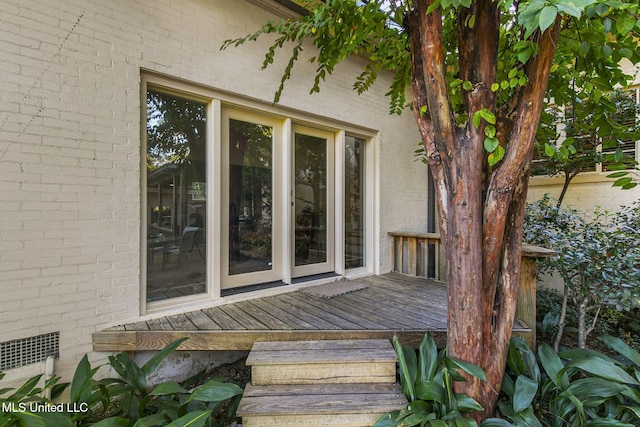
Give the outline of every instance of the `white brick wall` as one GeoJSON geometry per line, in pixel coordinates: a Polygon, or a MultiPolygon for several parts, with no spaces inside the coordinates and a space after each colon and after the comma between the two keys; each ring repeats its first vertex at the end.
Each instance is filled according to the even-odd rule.
{"type": "MultiPolygon", "coordinates": [[[[221,41],[252,32],[271,15],[243,0],[153,0],[3,0],[0,9],[0,217],[0,342],[60,330],[61,359],[55,368],[68,379],[81,355],[91,351],[91,332],[139,316],[140,268],[140,71],[144,69],[269,102],[278,84],[286,52],[268,71],[258,71],[267,45],[266,40],[220,52],[221,41]]],[[[280,105],[361,126],[379,129],[376,166],[379,183],[380,258],[381,272],[390,269],[390,248],[386,232],[426,221],[426,167],[414,161],[413,152],[419,138],[410,112],[401,117],[388,117],[388,100],[382,96],[387,89],[388,75],[369,93],[359,98],[350,89],[361,63],[354,61],[342,66],[322,86],[321,94],[308,96],[314,65],[301,64],[288,83],[280,105]]],[[[104,356],[92,354],[94,360],[104,356]]]]}

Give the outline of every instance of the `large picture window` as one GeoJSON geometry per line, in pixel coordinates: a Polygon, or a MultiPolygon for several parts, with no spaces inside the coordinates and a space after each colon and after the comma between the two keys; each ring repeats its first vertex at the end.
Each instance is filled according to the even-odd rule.
{"type": "Polygon", "coordinates": [[[206,104],[155,90],[147,90],[146,143],[146,252],[147,256],[146,271],[146,294],[147,302],[197,294],[206,292],[207,279],[206,270],[206,248],[205,239],[207,203],[206,190],[207,185],[206,144],[206,104]]]}

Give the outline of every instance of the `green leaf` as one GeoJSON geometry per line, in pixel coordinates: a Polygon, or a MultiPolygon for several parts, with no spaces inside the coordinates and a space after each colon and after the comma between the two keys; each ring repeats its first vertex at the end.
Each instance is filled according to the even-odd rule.
{"type": "Polygon", "coordinates": [[[188,339],[186,337],[177,340],[166,346],[166,347],[156,354],[148,361],[143,365],[141,369],[144,374],[147,375],[151,372],[172,352],[179,347],[179,345],[188,339]]]}
{"type": "Polygon", "coordinates": [[[626,385],[600,378],[582,378],[571,383],[567,390],[570,393],[574,395],[579,399],[584,401],[585,400],[592,397],[607,398],[619,395],[626,389],[626,385]]]}
{"type": "Polygon", "coordinates": [[[568,15],[572,16],[576,18],[580,18],[582,11],[581,9],[577,7],[571,2],[558,2],[554,4],[557,6],[559,12],[563,12],[568,15]]]}
{"type": "Polygon", "coordinates": [[[606,175],[607,178],[612,178],[612,179],[616,178],[620,178],[628,175],[630,173],[627,171],[620,171],[618,172],[617,172],[606,175]]]}
{"type": "Polygon", "coordinates": [[[434,401],[444,405],[445,402],[445,391],[443,387],[439,384],[434,381],[428,380],[422,380],[418,379],[416,382],[416,388],[415,392],[418,399],[426,401],[434,401]]]}
{"type": "Polygon", "coordinates": [[[589,358],[575,360],[568,364],[564,370],[571,368],[577,368],[594,375],[608,380],[626,384],[639,385],[638,381],[625,372],[624,370],[607,360],[597,357],[591,357],[589,358]]]}
{"type": "Polygon", "coordinates": [[[410,372],[407,363],[407,359],[403,348],[397,336],[393,335],[392,342],[398,358],[399,372],[402,390],[405,395],[410,402],[415,400],[415,396],[414,385],[412,381],[410,372]]]}
{"type": "Polygon", "coordinates": [[[606,335],[599,338],[605,343],[605,344],[630,360],[640,369],[640,353],[632,348],[619,338],[606,335]]]}
{"type": "Polygon", "coordinates": [[[9,396],[7,400],[12,401],[16,401],[20,400],[29,395],[34,389],[42,376],[42,374],[40,374],[30,378],[25,382],[10,396],[9,396]]]}
{"type": "Polygon", "coordinates": [[[165,425],[170,419],[163,413],[157,413],[159,414],[154,414],[140,418],[136,422],[133,427],[154,427],[160,425],[165,425]]]}
{"type": "Polygon", "coordinates": [[[541,31],[545,32],[544,31],[552,25],[553,25],[556,19],[558,11],[557,7],[552,5],[546,5],[541,11],[539,17],[539,21],[538,25],[541,31]]]}
{"type": "Polygon", "coordinates": [[[127,354],[121,353],[114,356],[109,356],[109,364],[120,376],[124,382],[128,384],[138,392],[143,395],[146,394],[147,385],[145,373],[135,363],[127,354]]]}
{"type": "Polygon", "coordinates": [[[545,154],[546,155],[549,157],[553,157],[556,155],[557,149],[556,147],[550,144],[546,143],[544,148],[545,154]]]}
{"type": "Polygon", "coordinates": [[[620,178],[616,180],[613,184],[613,186],[619,186],[624,188],[625,187],[633,183],[631,177],[623,177],[625,178],[620,178]]]}
{"type": "Polygon", "coordinates": [[[445,360],[447,361],[447,365],[451,367],[451,368],[460,369],[466,373],[482,380],[486,382],[486,376],[484,371],[478,366],[472,363],[449,357],[445,360]]]}
{"type": "Polygon", "coordinates": [[[418,350],[419,355],[418,360],[419,367],[418,370],[418,379],[425,380],[432,380],[436,374],[438,365],[438,352],[436,344],[431,334],[425,333],[418,350]]]}
{"type": "Polygon", "coordinates": [[[242,394],[243,392],[242,388],[232,383],[223,383],[213,380],[211,380],[201,386],[193,390],[187,401],[192,401],[194,400],[208,402],[220,402],[242,394]]]}
{"type": "Polygon", "coordinates": [[[207,421],[211,416],[211,411],[192,411],[167,425],[167,427],[202,427],[207,421]]]}
{"type": "Polygon", "coordinates": [[[551,347],[548,344],[544,343],[538,347],[538,359],[543,368],[553,383],[561,390],[563,390],[567,388],[569,384],[568,376],[563,370],[564,367],[561,359],[551,347]]]}
{"type": "Polygon", "coordinates": [[[494,166],[504,158],[505,152],[504,148],[502,146],[498,145],[495,151],[488,156],[488,162],[490,166],[494,166]]]}
{"type": "Polygon", "coordinates": [[[496,129],[494,125],[487,125],[484,130],[485,136],[486,136],[490,138],[494,138],[496,134],[496,129]]]}
{"type": "Polygon", "coordinates": [[[13,412],[12,414],[15,418],[21,422],[21,424],[8,424],[11,426],[16,425],[16,426],[39,427],[49,427],[47,421],[44,417],[39,414],[35,414],[30,412],[13,412]]]}
{"type": "Polygon", "coordinates": [[[494,152],[499,145],[499,142],[497,138],[486,137],[484,140],[484,147],[487,152],[492,153],[494,152]]]}
{"type": "Polygon", "coordinates": [[[538,388],[538,384],[536,381],[525,375],[519,375],[515,383],[515,389],[513,397],[513,408],[516,413],[522,412],[523,411],[530,406],[537,393],[538,388]]]}
{"type": "Polygon", "coordinates": [[[483,420],[479,427],[514,427],[514,424],[513,424],[506,420],[501,418],[488,418],[484,420],[483,420]]]}
{"type": "Polygon", "coordinates": [[[469,81],[464,81],[462,85],[463,89],[469,91],[471,91],[473,88],[473,84],[469,81]]]}
{"type": "Polygon", "coordinates": [[[164,395],[168,395],[180,393],[189,393],[189,391],[183,388],[176,382],[172,381],[167,381],[169,382],[162,383],[157,386],[153,389],[149,395],[159,396],[164,395]]]}
{"type": "Polygon", "coordinates": [[[527,50],[522,50],[517,53],[518,60],[523,64],[526,64],[532,55],[534,50],[530,49],[525,49],[527,50]]]}
{"type": "Polygon", "coordinates": [[[490,88],[492,92],[495,92],[499,90],[500,89],[500,85],[497,83],[493,83],[490,88]]]}
{"type": "Polygon", "coordinates": [[[73,403],[87,402],[87,394],[91,392],[91,389],[94,382],[93,377],[99,368],[91,368],[87,355],[85,355],[78,364],[71,383],[70,390],[70,401],[73,403]]]}
{"type": "Polygon", "coordinates": [[[618,34],[625,36],[631,32],[637,23],[637,19],[629,12],[625,12],[621,13],[618,18],[616,22],[616,29],[618,34]]]}
{"type": "Polygon", "coordinates": [[[377,420],[373,427],[399,427],[399,421],[397,421],[398,415],[400,411],[396,410],[384,414],[377,420]]]}
{"type": "Polygon", "coordinates": [[[457,407],[460,412],[466,413],[476,411],[481,411],[484,409],[477,401],[470,397],[464,394],[456,394],[457,407]]]}
{"type": "Polygon", "coordinates": [[[132,425],[131,421],[125,418],[119,417],[109,417],[98,422],[90,425],[93,427],[131,427],[132,425]]]}
{"type": "Polygon", "coordinates": [[[416,413],[417,414],[412,414],[406,417],[402,421],[402,426],[417,426],[424,422],[434,418],[434,414],[416,413]]]}
{"type": "Polygon", "coordinates": [[[597,418],[588,420],[586,425],[589,427],[637,427],[636,425],[611,418],[597,418]]]}

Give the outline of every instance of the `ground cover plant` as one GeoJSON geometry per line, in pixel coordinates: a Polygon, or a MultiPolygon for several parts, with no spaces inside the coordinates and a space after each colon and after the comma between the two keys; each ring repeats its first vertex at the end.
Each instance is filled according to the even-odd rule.
{"type": "Polygon", "coordinates": [[[108,365],[119,375],[114,378],[95,379],[99,367],[92,367],[86,356],[79,363],[71,383],[57,385],[57,378],[46,383],[45,387],[55,392],[54,397],[69,386],[70,392],[70,403],[57,404],[41,396],[42,389],[35,387],[41,376],[33,377],[16,390],[0,388],[0,400],[3,410],[0,414],[0,425],[7,427],[19,426],[38,427],[96,426],[101,427],[145,427],[162,426],[217,427],[226,425],[235,419],[235,413],[243,390],[238,385],[226,382],[223,378],[214,377],[202,382],[203,372],[180,383],[171,381],[152,386],[147,383],[147,377],[159,366],[162,361],[182,343],[182,339],[172,343],[159,352],[142,366],[138,366],[127,354],[122,353],[109,357],[108,365]],[[59,408],[53,413],[36,406],[30,407],[30,403],[59,408]]]}
{"type": "Polygon", "coordinates": [[[469,417],[469,413],[483,409],[478,402],[464,394],[455,393],[453,386],[455,382],[465,381],[457,370],[486,381],[485,373],[478,366],[446,356],[445,351],[438,351],[435,342],[430,334],[426,334],[423,339],[417,351],[411,347],[401,345],[396,335],[393,339],[393,343],[398,359],[398,369],[401,387],[409,403],[403,408],[383,415],[373,427],[417,426],[422,425],[469,427],[477,425],[476,421],[469,417]]]}
{"type": "Polygon", "coordinates": [[[510,340],[507,367],[498,401],[497,417],[487,418],[479,424],[468,415],[478,409],[478,403],[464,394],[454,393],[453,383],[466,380],[463,375],[471,375],[484,381],[484,373],[479,367],[447,357],[445,350],[438,350],[431,336],[426,334],[418,349],[400,345],[396,337],[393,342],[398,356],[398,374],[404,393],[409,401],[408,405],[383,415],[373,427],[433,427],[466,426],[495,427],[567,427],[606,426],[629,427],[640,425],[640,353],[619,338],[605,335],[601,337],[602,344],[612,356],[593,350],[577,348],[556,353],[548,343],[541,343],[536,352],[528,348],[521,336],[510,340]]]}

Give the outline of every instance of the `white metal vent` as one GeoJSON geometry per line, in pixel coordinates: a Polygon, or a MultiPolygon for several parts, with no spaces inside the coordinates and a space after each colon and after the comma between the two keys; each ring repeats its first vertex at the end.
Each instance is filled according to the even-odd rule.
{"type": "Polygon", "coordinates": [[[0,371],[3,371],[20,367],[45,361],[48,356],[59,357],[59,332],[54,332],[37,336],[26,338],[8,341],[0,343],[0,371]]]}

